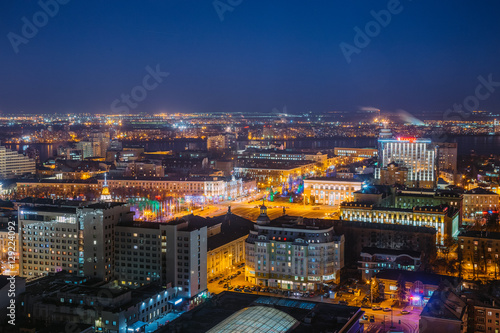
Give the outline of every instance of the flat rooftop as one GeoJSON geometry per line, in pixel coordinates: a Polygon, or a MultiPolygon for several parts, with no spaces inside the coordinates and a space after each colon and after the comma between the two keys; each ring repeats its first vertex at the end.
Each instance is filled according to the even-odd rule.
{"type": "MultiPolygon", "coordinates": [[[[294,318],[299,323],[290,329],[290,332],[298,333],[325,332],[338,332],[345,327],[351,318],[356,317],[349,325],[359,325],[359,320],[364,312],[358,307],[343,306],[326,303],[313,302],[293,299],[232,292],[225,291],[192,310],[185,313],[158,332],[170,332],[171,327],[182,327],[184,332],[196,333],[200,333],[208,331],[232,315],[241,310],[256,307],[269,307],[270,311],[278,310],[294,318]]],[[[268,323],[271,326],[276,323],[268,323]]]]}

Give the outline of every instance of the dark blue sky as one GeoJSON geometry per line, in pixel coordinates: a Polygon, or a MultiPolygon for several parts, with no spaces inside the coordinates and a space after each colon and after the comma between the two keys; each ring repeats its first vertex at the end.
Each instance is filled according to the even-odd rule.
{"type": "MultiPolygon", "coordinates": [[[[58,12],[25,44],[19,44],[17,54],[9,40],[9,32],[22,36],[23,16],[33,23],[33,16],[42,9],[36,1],[2,0],[0,6],[0,111],[4,113],[111,112],[111,103],[142,83],[149,65],[171,74],[131,110],[135,112],[187,112],[248,111],[269,112],[274,108],[282,109],[286,105],[289,112],[352,110],[365,106],[373,106],[388,111],[402,109],[412,112],[426,111],[441,112],[475,92],[479,74],[500,82],[500,2],[493,0],[472,1],[454,0],[402,0],[400,13],[391,15],[391,22],[372,38],[369,44],[347,62],[339,46],[343,42],[354,45],[355,25],[364,30],[366,24],[374,19],[369,12],[386,9],[390,1],[359,0],[355,1],[245,1],[224,13],[222,22],[211,0],[119,1],[73,0],[60,7],[58,12]]],[[[500,112],[500,86],[489,98],[481,102],[479,109],[500,112]]],[[[221,0],[220,3],[238,3],[238,0],[221,0]]]]}

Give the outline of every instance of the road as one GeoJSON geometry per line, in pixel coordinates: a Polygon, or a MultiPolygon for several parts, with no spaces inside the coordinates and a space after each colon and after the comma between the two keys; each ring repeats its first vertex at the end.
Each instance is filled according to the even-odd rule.
{"type": "MultiPolygon", "coordinates": [[[[315,206],[315,207],[308,205],[304,206],[303,204],[284,202],[266,202],[267,212],[268,215],[271,220],[279,217],[283,215],[283,205],[285,208],[285,214],[292,216],[300,216],[310,218],[325,218],[334,213],[338,213],[338,209],[328,206],[315,206]]],[[[208,206],[203,210],[198,210],[194,211],[194,214],[206,217],[222,215],[226,213],[230,204],[232,213],[250,220],[255,221],[259,215],[262,202],[256,201],[252,202],[229,202],[208,206]]]]}
{"type": "MultiPolygon", "coordinates": [[[[406,315],[401,314],[401,309],[397,308],[393,308],[393,320],[395,329],[407,333],[418,333],[419,317],[421,309],[415,308],[416,309],[406,308],[412,312],[406,315]]],[[[375,333],[388,331],[391,325],[391,311],[385,312],[382,310],[373,310],[370,308],[361,308],[368,317],[373,315],[376,322],[362,321],[365,325],[365,332],[375,333]]],[[[293,299],[309,300],[316,302],[324,302],[336,304],[341,300],[347,300],[351,306],[359,305],[364,295],[358,296],[344,293],[342,296],[334,299],[323,297],[319,295],[306,298],[298,296],[284,296],[279,294],[258,292],[252,292],[260,295],[264,295],[276,297],[285,297],[293,299]]],[[[242,273],[235,278],[230,280],[229,284],[234,287],[239,286],[244,287],[246,286],[253,287],[253,285],[245,281],[244,272],[244,267],[236,269],[221,276],[226,277],[236,273],[238,270],[242,273]]],[[[217,294],[227,289],[223,285],[229,282],[218,284],[221,279],[208,283],[208,290],[212,293],[217,294]]],[[[388,299],[380,304],[381,307],[389,307],[391,302],[388,299]]]]}

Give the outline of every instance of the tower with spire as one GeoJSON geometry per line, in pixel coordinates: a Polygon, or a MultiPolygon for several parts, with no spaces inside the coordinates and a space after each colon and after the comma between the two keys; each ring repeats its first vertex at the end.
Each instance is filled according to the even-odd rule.
{"type": "Polygon", "coordinates": [[[104,178],[104,182],[102,192],[101,191],[100,201],[107,202],[112,201],[112,199],[107,182],[107,173],[105,173],[104,178]]]}
{"type": "Polygon", "coordinates": [[[267,225],[270,223],[270,219],[267,214],[267,207],[265,206],[264,197],[263,199],[263,203],[261,207],[260,208],[260,214],[256,221],[256,224],[261,225],[267,225]]]}

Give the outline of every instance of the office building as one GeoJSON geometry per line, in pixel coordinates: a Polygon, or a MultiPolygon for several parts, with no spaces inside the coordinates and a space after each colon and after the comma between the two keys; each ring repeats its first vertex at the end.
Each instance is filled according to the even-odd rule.
{"type": "Polygon", "coordinates": [[[133,214],[125,204],[117,203],[95,203],[76,207],[32,206],[21,206],[19,210],[20,250],[20,276],[31,278],[42,276],[57,272],[64,271],[81,276],[88,276],[109,282],[114,277],[114,228],[120,221],[132,220],[133,214]]]}
{"type": "Polygon", "coordinates": [[[321,287],[323,283],[338,282],[340,270],[344,265],[344,236],[335,233],[331,223],[326,220],[313,220],[300,217],[284,216],[272,221],[264,218],[266,214],[265,206],[261,206],[261,215],[246,241],[246,280],[254,284],[287,290],[313,291],[321,287]]]}
{"type": "Polygon", "coordinates": [[[444,171],[455,173],[457,170],[457,143],[436,143],[438,155],[437,161],[438,165],[437,165],[439,172],[444,171]]]}
{"type": "Polygon", "coordinates": [[[178,288],[178,295],[188,301],[190,305],[199,303],[206,292],[207,288],[207,227],[190,223],[184,219],[172,221],[168,223],[130,221],[121,223],[116,227],[115,236],[115,248],[116,264],[115,275],[120,284],[132,287],[138,287],[153,281],[159,281],[163,284],[169,283],[178,288]]]}

